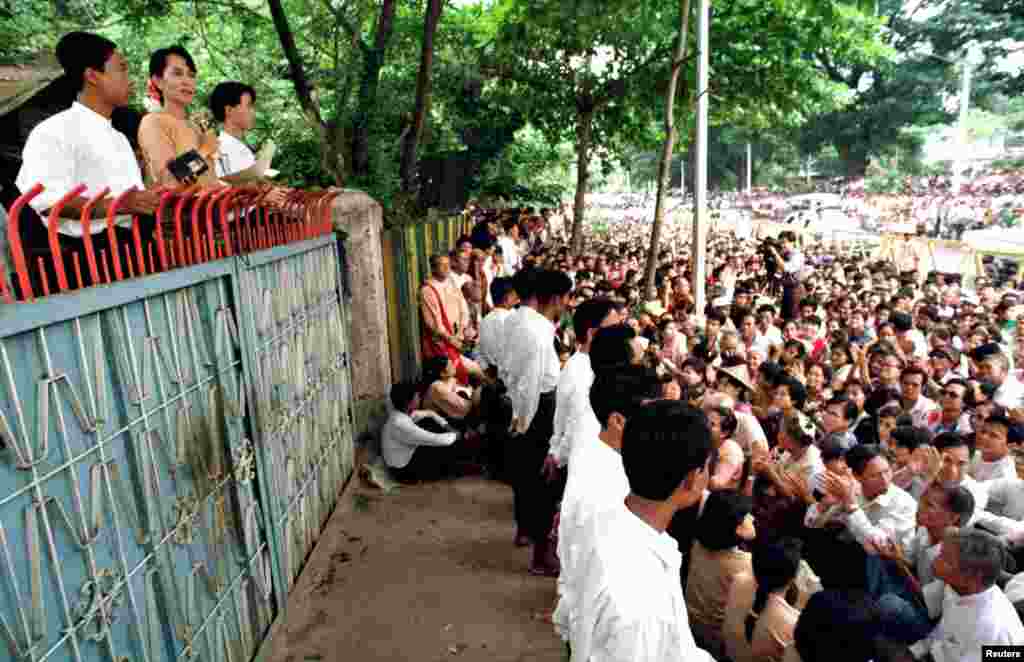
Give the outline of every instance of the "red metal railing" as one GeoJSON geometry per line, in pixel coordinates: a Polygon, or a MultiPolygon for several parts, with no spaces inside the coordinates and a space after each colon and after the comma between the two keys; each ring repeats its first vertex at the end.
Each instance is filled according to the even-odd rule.
{"type": "Polygon", "coordinates": [[[61,245],[59,229],[63,211],[69,202],[84,193],[86,186],[75,187],[53,205],[47,219],[48,250],[34,255],[35,263],[30,265],[22,238],[22,212],[31,200],[43,192],[44,186],[38,184],[15,200],[10,209],[7,228],[12,260],[14,288],[8,284],[8,274],[0,272],[0,299],[6,303],[33,301],[38,297],[152,274],[322,236],[332,231],[331,202],[341,192],[291,190],[282,203],[273,206],[267,203],[267,191],[252,187],[194,188],[162,191],[152,234],[144,237],[138,216],[132,218],[130,241],[119,241],[116,230],[118,210],[130,192],[122,193],[110,203],[105,221],[105,230],[93,234],[93,210],[110,195],[109,189],[102,189],[84,205],[80,216],[83,232],[80,250],[69,250],[61,245]]]}

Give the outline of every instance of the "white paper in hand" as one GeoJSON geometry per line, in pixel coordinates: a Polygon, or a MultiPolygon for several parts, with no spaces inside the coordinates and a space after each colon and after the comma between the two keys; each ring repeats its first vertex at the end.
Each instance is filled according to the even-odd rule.
{"type": "Polygon", "coordinates": [[[244,170],[234,174],[232,178],[236,178],[244,181],[261,179],[267,177],[272,177],[279,173],[275,170],[271,170],[270,165],[276,151],[276,145],[271,141],[267,141],[260,150],[254,164],[244,170]]]}

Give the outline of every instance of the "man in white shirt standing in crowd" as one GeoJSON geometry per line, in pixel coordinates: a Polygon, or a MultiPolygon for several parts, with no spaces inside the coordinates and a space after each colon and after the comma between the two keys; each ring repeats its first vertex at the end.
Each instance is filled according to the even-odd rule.
{"type": "Polygon", "coordinates": [[[499,368],[502,364],[502,356],[506,348],[506,337],[504,333],[504,324],[513,312],[513,308],[520,302],[512,278],[498,277],[491,282],[490,293],[494,308],[480,321],[479,342],[480,368],[493,380],[503,380],[504,376],[499,368]]]}
{"type": "Polygon", "coordinates": [[[585,534],[594,538],[594,551],[582,562],[578,620],[572,629],[571,650],[573,662],[663,662],[669,660],[710,661],[714,658],[696,646],[691,630],[680,580],[682,557],[678,545],[665,531],[675,513],[698,502],[707,483],[707,463],[712,443],[705,414],[678,401],[658,401],[637,409],[627,421],[623,435],[622,460],[630,490],[623,502],[592,518],[593,526],[585,534]]]}
{"type": "Polygon", "coordinates": [[[576,353],[569,359],[560,375],[556,392],[556,404],[553,433],[550,444],[550,451],[544,466],[545,473],[549,480],[554,480],[559,470],[565,467],[571,454],[573,443],[578,432],[581,418],[589,405],[588,396],[594,377],[589,354],[590,346],[595,334],[600,328],[619,324],[619,313],[610,299],[592,299],[579,304],[573,316],[573,326],[578,345],[576,353]]]}
{"type": "Polygon", "coordinates": [[[978,347],[974,352],[975,361],[978,362],[978,376],[981,381],[991,384],[997,388],[993,398],[995,403],[1008,409],[1018,408],[1024,406],[1024,385],[1016,377],[1009,373],[1009,361],[997,343],[991,343],[978,347]]]}
{"type": "Polygon", "coordinates": [[[508,276],[512,276],[520,269],[522,257],[518,246],[519,236],[519,227],[517,219],[506,219],[503,223],[504,234],[498,240],[498,246],[502,249],[503,265],[503,275],[508,276]]]}
{"type": "MultiPolygon", "coordinates": [[[[114,199],[123,193],[131,191],[121,202],[117,219],[117,241],[124,247],[131,245],[132,214],[140,215],[140,229],[144,242],[149,242],[155,224],[151,216],[159,205],[159,193],[145,190],[139,165],[128,138],[112,126],[111,117],[115,109],[127,106],[131,98],[132,84],[127,61],[112,41],[93,33],[73,32],[61,38],[55,50],[68,83],[77,93],[77,99],[70,108],[45,119],[31,131],[24,148],[22,165],[15,184],[23,194],[41,183],[45,189],[30,204],[42,217],[63,196],[82,183],[88,188],[64,206],[58,228],[62,251],[69,254],[65,261],[71,282],[70,253],[83,251],[81,213],[89,201],[108,186],[111,194],[92,208],[91,235],[105,232],[105,218],[114,199]]],[[[50,252],[44,222],[21,227],[30,266],[38,262],[33,256],[50,252]]],[[[97,250],[106,246],[105,238],[96,238],[97,250]]],[[[122,259],[130,259],[123,248],[122,259]]]]}
{"type": "Polygon", "coordinates": [[[595,375],[589,391],[588,409],[581,417],[569,462],[568,478],[560,510],[558,548],[561,570],[558,581],[559,601],[553,617],[555,628],[565,641],[570,641],[580,612],[579,596],[584,588],[578,571],[580,559],[588,559],[598,541],[587,534],[594,524],[593,517],[622,504],[630,489],[621,458],[624,428],[632,414],[646,402],[658,398],[661,386],[656,377],[633,363],[636,351],[635,333],[631,327],[620,324],[598,330],[592,341],[590,354],[595,375]]]}
{"type": "Polygon", "coordinates": [[[555,346],[555,326],[567,305],[572,283],[564,273],[553,271],[526,272],[520,274],[515,283],[523,304],[511,324],[506,324],[507,350],[505,355],[508,393],[513,408],[512,437],[508,442],[509,464],[512,468],[517,526],[516,544],[528,541],[533,545],[530,574],[557,577],[558,562],[549,538],[559,497],[564,486],[561,481],[550,482],[541,474],[553,432],[556,390],[560,368],[555,346]]]}

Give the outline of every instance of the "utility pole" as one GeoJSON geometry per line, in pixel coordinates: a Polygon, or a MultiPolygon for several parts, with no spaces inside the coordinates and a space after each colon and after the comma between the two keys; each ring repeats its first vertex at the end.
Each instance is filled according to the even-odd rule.
{"type": "Polygon", "coordinates": [[[969,140],[967,123],[969,106],[972,70],[972,62],[969,53],[962,62],[962,82],[958,121],[958,131],[961,148],[958,152],[959,157],[954,165],[953,189],[955,194],[959,194],[961,190],[963,181],[963,174],[966,169],[967,155],[969,148],[969,140]]]}
{"type": "Polygon", "coordinates": [[[708,196],[707,188],[708,128],[708,101],[710,0],[699,0],[698,21],[698,62],[697,83],[696,170],[694,174],[694,207],[691,260],[692,268],[692,289],[695,301],[695,311],[698,316],[703,316],[706,305],[706,283],[708,196]]]}
{"type": "Polygon", "coordinates": [[[749,141],[746,146],[747,152],[747,164],[746,191],[749,196],[752,192],[752,145],[749,141]]]}

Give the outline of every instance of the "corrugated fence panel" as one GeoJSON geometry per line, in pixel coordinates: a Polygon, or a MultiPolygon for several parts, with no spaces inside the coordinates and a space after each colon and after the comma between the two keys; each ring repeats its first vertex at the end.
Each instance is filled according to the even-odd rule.
{"type": "Polygon", "coordinates": [[[384,251],[385,286],[388,290],[389,326],[392,354],[392,375],[395,380],[413,379],[418,376],[420,361],[420,334],[419,289],[429,274],[429,256],[438,253],[449,253],[460,235],[468,233],[467,225],[461,216],[451,217],[431,217],[423,222],[390,229],[385,234],[387,238],[382,243],[384,251]]]}
{"type": "Polygon", "coordinates": [[[251,660],[283,604],[289,587],[352,470],[347,330],[337,275],[337,249],[331,236],[20,305],[0,306],[0,550],[0,644],[12,660],[92,662],[96,661],[251,660]]]}

